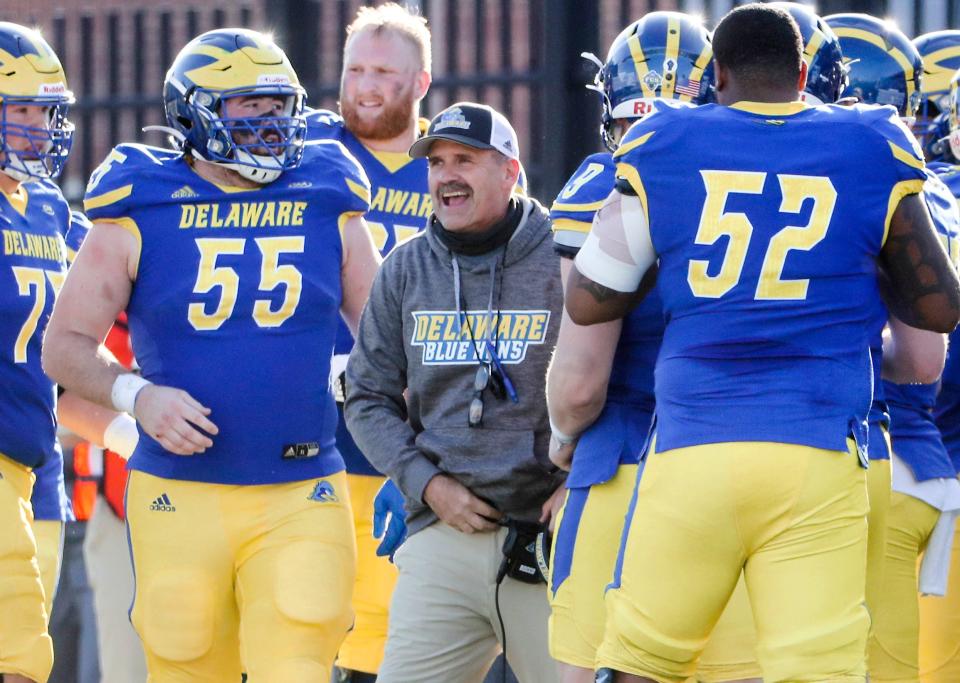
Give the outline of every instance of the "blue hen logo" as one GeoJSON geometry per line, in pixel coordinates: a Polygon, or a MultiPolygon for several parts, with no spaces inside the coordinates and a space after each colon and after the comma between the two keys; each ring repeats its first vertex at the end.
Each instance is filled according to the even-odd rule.
{"type": "Polygon", "coordinates": [[[339,502],[339,499],[335,492],[333,485],[329,482],[324,480],[317,483],[309,499],[318,502],[339,502]]]}

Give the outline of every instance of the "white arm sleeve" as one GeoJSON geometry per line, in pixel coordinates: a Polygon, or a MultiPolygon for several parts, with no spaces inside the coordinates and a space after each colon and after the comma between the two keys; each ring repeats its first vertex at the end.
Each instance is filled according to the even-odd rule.
{"type": "Polygon", "coordinates": [[[576,267],[582,275],[605,287],[621,292],[629,293],[637,290],[644,275],[657,258],[652,243],[646,214],[638,197],[624,194],[614,190],[594,217],[592,228],[575,261],[576,267]]]}

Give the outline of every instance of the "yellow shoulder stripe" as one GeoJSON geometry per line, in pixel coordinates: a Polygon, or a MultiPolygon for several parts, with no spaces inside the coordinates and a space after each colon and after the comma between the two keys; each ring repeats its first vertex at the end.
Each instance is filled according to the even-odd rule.
{"type": "Polygon", "coordinates": [[[924,161],[918,158],[912,153],[900,147],[891,141],[887,140],[892,153],[895,158],[905,164],[913,168],[922,170],[925,166],[924,161]]]}
{"type": "Polygon", "coordinates": [[[566,231],[587,234],[591,229],[593,223],[589,222],[579,221],[567,218],[559,218],[552,221],[553,232],[561,232],[566,231]]]}
{"type": "Polygon", "coordinates": [[[648,203],[644,185],[636,168],[626,163],[618,163],[616,172],[617,176],[626,179],[635,192],[641,203],[646,218],[649,226],[649,218],[648,203]]]}
{"type": "Polygon", "coordinates": [[[368,205],[371,203],[371,194],[369,188],[346,177],[344,178],[345,182],[351,191],[368,205]]]}
{"type": "Polygon", "coordinates": [[[614,159],[626,154],[632,150],[646,143],[656,131],[651,131],[643,135],[620,146],[613,155],[614,159]]]}
{"type": "Polygon", "coordinates": [[[340,214],[338,218],[338,230],[341,237],[341,241],[342,243],[346,227],[346,224],[351,218],[364,215],[364,212],[360,211],[347,211],[340,214]]]}
{"type": "Polygon", "coordinates": [[[135,278],[139,268],[139,263],[142,250],[142,239],[139,227],[133,219],[128,217],[112,217],[104,219],[99,219],[94,223],[102,223],[115,225],[133,235],[137,243],[136,260],[136,266],[134,270],[134,276],[135,278]]]}
{"type": "Polygon", "coordinates": [[[881,246],[885,244],[894,212],[902,199],[908,195],[921,193],[925,181],[921,179],[912,179],[899,182],[892,189],[889,198],[881,246]]]}
{"type": "Polygon", "coordinates": [[[596,211],[600,209],[604,202],[604,200],[600,200],[595,202],[575,204],[569,203],[554,202],[550,209],[552,211],[584,212],[589,211],[596,211]]]}
{"type": "Polygon", "coordinates": [[[116,202],[124,199],[132,193],[132,184],[129,184],[95,197],[88,198],[84,200],[84,209],[88,211],[91,209],[99,208],[116,202]]]}

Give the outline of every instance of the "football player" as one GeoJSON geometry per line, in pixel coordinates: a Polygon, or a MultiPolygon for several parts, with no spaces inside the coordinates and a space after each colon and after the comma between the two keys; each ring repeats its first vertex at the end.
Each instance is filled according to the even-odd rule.
{"type": "Polygon", "coordinates": [[[780,8],[752,3],[732,10],[718,26],[713,38],[718,105],[691,108],[669,102],[633,126],[616,153],[618,186],[601,208],[568,281],[566,307],[575,323],[590,324],[622,317],[648,268],[659,258],[659,282],[667,323],[656,369],[657,425],[653,445],[635,498],[614,583],[607,593],[607,624],[598,662],[619,672],[617,680],[679,681],[693,673],[695,659],[743,571],[758,632],[757,653],[766,679],[862,680],[869,616],[863,604],[866,555],[866,421],[871,399],[872,371],[866,330],[880,302],[876,261],[892,281],[887,300],[901,319],[919,328],[948,332],[960,318],[960,281],[939,244],[922,200],[923,160],[909,132],[892,111],[869,107],[809,106],[799,100],[807,72],[798,25],[780,8]],[[817,143],[826,136],[844,142],[843,150],[817,143]]]}
{"type": "Polygon", "coordinates": [[[252,680],[289,681],[328,680],[336,653],[352,621],[355,542],[342,460],[335,446],[336,411],[328,377],[338,314],[355,326],[379,260],[362,216],[369,204],[369,181],[353,157],[336,141],[305,144],[304,94],[286,57],[269,36],[244,29],[221,29],[196,37],[176,56],[163,84],[165,110],[175,150],[130,144],[117,146],[89,179],[84,208],[95,224],[76,260],[51,321],[43,350],[48,374],[92,400],[135,415],[141,435],[131,460],[126,513],[137,582],[131,619],[143,641],[151,679],[239,681],[242,666],[252,680]],[[97,346],[121,311],[126,311],[141,377],[97,356],[97,346]]]}
{"type": "MultiPolygon", "coordinates": [[[[868,562],[867,602],[872,618],[868,652],[868,669],[872,680],[916,680],[918,673],[918,631],[917,558],[928,548],[928,557],[937,555],[930,541],[939,519],[952,520],[960,501],[960,485],[931,415],[945,351],[945,335],[910,328],[893,317],[885,348],[880,349],[877,336],[871,348],[876,376],[882,358],[884,381],[875,381],[873,414],[890,411],[886,422],[891,442],[889,452],[893,476],[886,523],[883,564],[879,571],[868,562]]],[[[844,55],[849,64],[849,85],[844,94],[864,103],[893,106],[908,127],[912,125],[920,103],[922,60],[917,48],[893,23],[862,14],[838,14],[825,19],[839,37],[844,55]]],[[[960,251],[960,216],[951,192],[932,170],[928,169],[923,194],[940,237],[955,263],[960,251]]],[[[871,474],[885,464],[875,453],[889,444],[870,433],[871,474]]],[[[871,510],[878,504],[881,491],[870,489],[871,510]]],[[[931,592],[928,579],[921,582],[921,591],[931,592]]],[[[870,526],[870,541],[877,531],[870,526]]]]}
{"type": "MultiPolygon", "coordinates": [[[[551,615],[549,625],[551,655],[560,663],[563,682],[593,681],[596,650],[602,640],[605,614],[602,595],[613,574],[625,514],[635,486],[639,461],[654,411],[653,368],[663,332],[663,310],[655,290],[625,318],[589,328],[577,327],[565,316],[548,378],[548,400],[554,427],[553,444],[559,464],[570,471],[567,481],[568,494],[554,536],[550,582],[551,615]],[[576,440],[563,434],[579,434],[576,440]]],[[[654,109],[661,98],[700,104],[713,100],[713,72],[709,33],[696,18],[676,12],[656,11],[631,24],[615,39],[592,87],[604,97],[601,136],[611,153],[631,123],[654,109]]],[[[561,266],[565,277],[590,228],[595,213],[615,185],[615,166],[610,152],[589,155],[560,192],[551,209],[556,250],[564,257],[561,266]]],[[[738,595],[713,632],[710,645],[698,664],[697,677],[706,681],[757,679],[760,675],[753,652],[753,620],[743,587],[738,585],[738,595]]]]}
{"type": "MultiPolygon", "coordinates": [[[[420,103],[430,86],[431,60],[430,34],[425,19],[392,2],[375,8],[361,7],[347,31],[340,94],[340,115],[318,110],[307,114],[310,138],[339,140],[361,164],[372,184],[372,201],[366,219],[379,250],[385,255],[398,243],[422,230],[431,211],[426,159],[413,159],[406,153],[427,123],[418,117],[420,103]]],[[[405,535],[401,496],[368,461],[347,431],[343,418],[344,370],[354,339],[342,321],[338,328],[332,369],[338,409],[337,446],[344,458],[356,531],[358,559],[354,599],[355,623],[337,656],[343,679],[356,683],[373,680],[382,660],[387,633],[388,607],[398,572],[388,558],[405,535]],[[389,532],[378,546],[374,533],[375,499],[379,524],[389,515],[389,532]]]]}
{"type": "MultiPolygon", "coordinates": [[[[960,678],[960,650],[956,647],[960,639],[960,531],[955,522],[950,556],[941,561],[950,568],[945,597],[921,597],[920,602],[920,653],[919,658],[920,680],[924,683],[952,683],[960,678]]],[[[934,411],[934,419],[956,472],[960,474],[960,331],[950,334],[950,342],[934,411]]],[[[960,150],[960,70],[952,79],[946,113],[942,115],[948,126],[948,148],[944,158],[955,159],[960,150]]],[[[937,172],[950,189],[954,198],[960,198],[960,169],[951,163],[942,161],[929,163],[929,167],[937,172]]]]}
{"type": "Polygon", "coordinates": [[[0,25],[0,219],[3,237],[3,266],[0,270],[0,306],[3,310],[0,361],[0,521],[5,526],[0,534],[0,614],[0,677],[9,682],[46,681],[54,662],[52,644],[47,631],[48,612],[44,597],[53,595],[65,509],[61,452],[56,437],[56,388],[41,368],[40,347],[52,306],[66,273],[65,235],[70,221],[69,207],[52,179],[58,175],[69,154],[74,126],[65,117],[73,99],[57,56],[38,32],[4,21],[0,25]],[[40,516],[51,521],[38,524],[39,539],[34,535],[31,499],[37,474],[41,477],[35,498],[40,516]],[[38,567],[38,540],[42,548],[44,587],[38,567]]]}
{"type": "Polygon", "coordinates": [[[921,100],[915,123],[915,131],[929,161],[939,159],[950,151],[946,139],[949,129],[947,118],[949,107],[948,99],[951,79],[960,66],[960,30],[942,30],[928,33],[914,38],[913,42],[922,57],[924,68],[921,84],[921,100]]]}

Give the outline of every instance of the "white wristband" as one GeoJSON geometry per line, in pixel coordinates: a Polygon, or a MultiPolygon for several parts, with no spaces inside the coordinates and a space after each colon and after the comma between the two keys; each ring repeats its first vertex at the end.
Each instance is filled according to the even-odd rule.
{"type": "Polygon", "coordinates": [[[125,413],[121,413],[114,418],[104,431],[103,440],[103,446],[109,450],[116,453],[126,460],[131,456],[138,442],[139,436],[136,420],[125,413]]]}
{"type": "Polygon", "coordinates": [[[557,428],[551,416],[550,423],[552,437],[557,441],[560,446],[565,446],[571,444],[579,438],[578,436],[571,436],[566,434],[557,428]]]}
{"type": "Polygon", "coordinates": [[[152,383],[139,376],[132,373],[126,373],[118,376],[113,385],[111,392],[111,400],[114,407],[117,411],[133,414],[136,397],[140,390],[152,383]]]}

